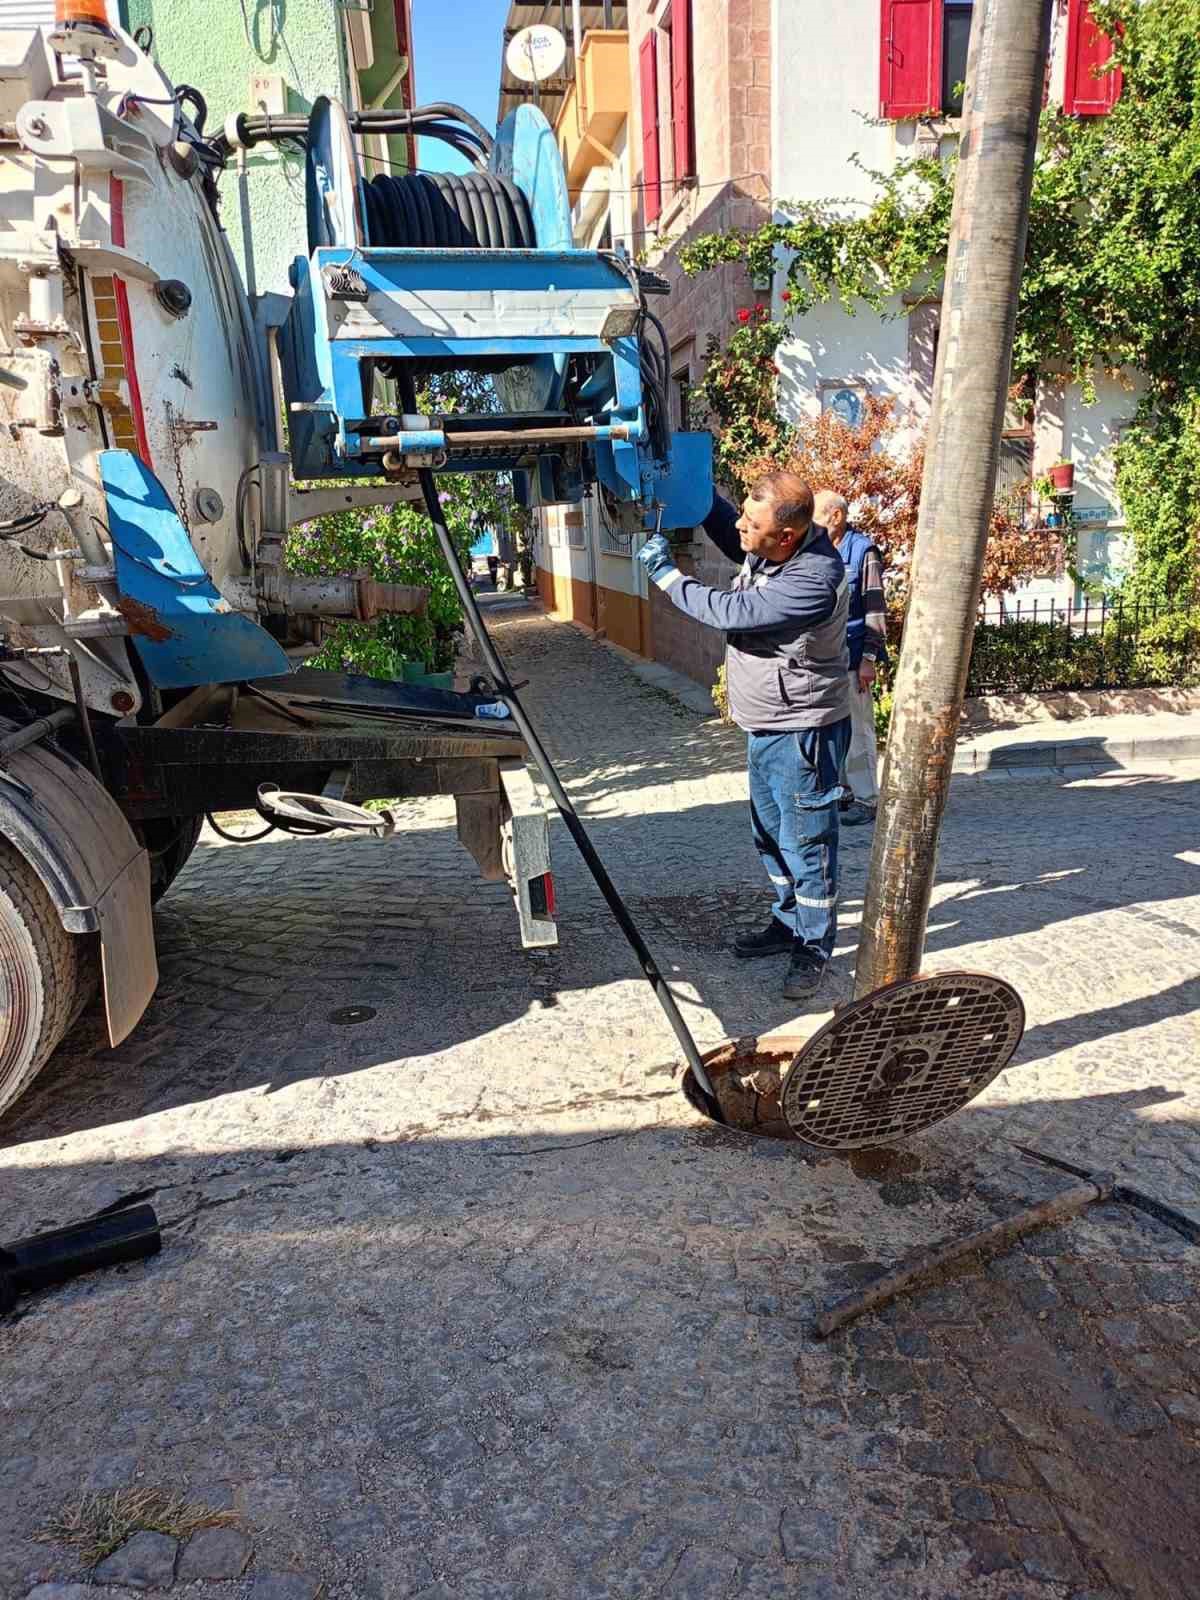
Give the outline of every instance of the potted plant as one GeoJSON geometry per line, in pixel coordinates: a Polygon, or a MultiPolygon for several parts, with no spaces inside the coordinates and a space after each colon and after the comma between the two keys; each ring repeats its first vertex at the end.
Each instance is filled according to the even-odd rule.
{"type": "Polygon", "coordinates": [[[1071,490],[1073,486],[1074,474],[1074,464],[1063,459],[1049,469],[1048,476],[1052,489],[1060,493],[1071,490]]]}

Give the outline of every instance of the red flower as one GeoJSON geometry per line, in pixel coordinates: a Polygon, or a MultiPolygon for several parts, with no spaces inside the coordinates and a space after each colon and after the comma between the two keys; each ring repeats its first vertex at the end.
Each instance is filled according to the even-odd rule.
{"type": "Polygon", "coordinates": [[[751,315],[749,310],[743,308],[738,311],[737,315],[739,323],[744,325],[750,321],[751,315]]]}
{"type": "Polygon", "coordinates": [[[792,298],[792,292],[786,289],[781,292],[781,300],[785,303],[789,303],[792,298]]]}
{"type": "Polygon", "coordinates": [[[756,305],[755,310],[757,314],[761,315],[765,314],[765,307],[762,303],[756,305]]]}

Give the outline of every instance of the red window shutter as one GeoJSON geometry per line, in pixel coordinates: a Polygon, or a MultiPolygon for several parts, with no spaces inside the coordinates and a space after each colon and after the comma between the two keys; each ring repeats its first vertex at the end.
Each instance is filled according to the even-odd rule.
{"type": "Polygon", "coordinates": [[[915,117],[939,109],[941,94],[943,0],[881,0],[880,98],[882,116],[889,118],[915,117]]]}
{"type": "Polygon", "coordinates": [[[1097,27],[1092,17],[1088,0],[1069,0],[1067,25],[1064,112],[1074,115],[1102,115],[1110,111],[1120,97],[1123,81],[1120,68],[1099,76],[1095,73],[1111,59],[1112,39],[1097,27]]]}
{"type": "Polygon", "coordinates": [[[691,59],[691,0],[672,0],[671,23],[672,107],[674,164],[674,174],[676,186],[685,178],[694,176],[693,105],[691,59]]]}
{"type": "Polygon", "coordinates": [[[647,224],[655,222],[661,211],[660,159],[658,127],[657,45],[656,31],[652,29],[643,40],[639,52],[642,154],[642,173],[645,219],[647,224]]]}

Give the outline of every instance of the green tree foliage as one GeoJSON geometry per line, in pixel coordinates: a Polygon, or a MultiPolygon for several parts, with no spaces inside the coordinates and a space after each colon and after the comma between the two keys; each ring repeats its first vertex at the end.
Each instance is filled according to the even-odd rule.
{"type": "MultiPolygon", "coordinates": [[[[1128,593],[1146,599],[1195,596],[1200,538],[1200,0],[1092,0],[1095,18],[1113,37],[1125,84],[1115,108],[1105,117],[1071,118],[1051,107],[1043,117],[1032,195],[1029,240],[1018,308],[1014,372],[1063,372],[1092,397],[1097,371],[1135,370],[1142,380],[1136,421],[1116,451],[1118,488],[1136,549],[1128,593]]],[[[948,234],[955,164],[903,161],[890,173],[874,173],[878,198],[866,212],[846,217],[832,207],[783,205],[778,219],[755,231],[706,235],[680,251],[684,269],[694,273],[734,260],[759,273],[787,260],[787,310],[798,315],[834,299],[852,314],[863,301],[877,312],[894,314],[894,296],[919,284],[937,293],[948,234]]]]}

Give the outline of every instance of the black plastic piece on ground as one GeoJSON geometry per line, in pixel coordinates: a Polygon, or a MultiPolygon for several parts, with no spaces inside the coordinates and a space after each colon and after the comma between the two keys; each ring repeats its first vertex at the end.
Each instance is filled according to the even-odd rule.
{"type": "Polygon", "coordinates": [[[567,828],[637,960],[675,1034],[698,1087],[707,1100],[706,1113],[718,1124],[725,1120],[695,1042],[662,975],[586,831],[518,697],[505,666],[488,633],[473,592],[463,570],[443,518],[432,471],[422,468],[418,474],[426,508],[443,556],[469,624],[491,674],[539,768],[567,828]]]}
{"type": "Polygon", "coordinates": [[[148,1257],[161,1250],[161,1232],[154,1208],[143,1204],[95,1217],[66,1227],[37,1234],[0,1247],[0,1313],[11,1309],[17,1297],[94,1270],[148,1257]]]}

